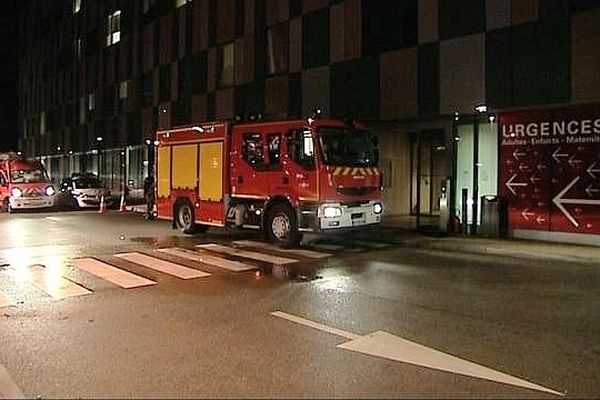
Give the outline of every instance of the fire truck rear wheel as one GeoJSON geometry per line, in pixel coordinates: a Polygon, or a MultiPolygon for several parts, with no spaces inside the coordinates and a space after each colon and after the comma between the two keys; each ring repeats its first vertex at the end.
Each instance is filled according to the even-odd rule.
{"type": "Polygon", "coordinates": [[[195,232],[195,226],[196,228],[195,220],[194,211],[191,204],[187,201],[183,201],[178,204],[176,210],[175,217],[176,227],[182,232],[187,234],[191,234],[195,232]]]}
{"type": "Polygon", "coordinates": [[[6,197],[0,206],[0,211],[3,212],[8,212],[10,208],[9,205],[9,201],[6,197]]]}
{"type": "Polygon", "coordinates": [[[285,248],[292,247],[299,244],[302,237],[298,230],[296,218],[295,214],[290,206],[283,204],[276,205],[270,210],[266,228],[270,241],[278,246],[285,248]]]}

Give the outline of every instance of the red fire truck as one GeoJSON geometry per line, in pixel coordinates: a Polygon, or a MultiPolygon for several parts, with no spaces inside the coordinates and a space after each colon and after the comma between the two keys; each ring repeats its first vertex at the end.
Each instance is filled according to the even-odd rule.
{"type": "Polygon", "coordinates": [[[18,210],[37,209],[53,207],[55,191],[43,166],[37,162],[31,162],[23,159],[15,153],[0,153],[0,207],[4,210],[11,212],[18,210]]]}
{"type": "Polygon", "coordinates": [[[185,232],[204,231],[211,226],[223,227],[232,226],[262,230],[272,242],[282,247],[288,247],[300,243],[302,232],[327,232],[379,224],[383,208],[381,201],[382,180],[378,165],[378,150],[373,136],[358,122],[335,119],[310,119],[234,123],[216,122],[170,129],[157,132],[156,193],[157,218],[173,220],[173,227],[185,232]]]}

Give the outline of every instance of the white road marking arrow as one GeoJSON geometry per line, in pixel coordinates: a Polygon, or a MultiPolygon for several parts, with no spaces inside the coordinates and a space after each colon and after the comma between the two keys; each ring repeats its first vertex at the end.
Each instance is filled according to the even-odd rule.
{"type": "Polygon", "coordinates": [[[567,153],[559,153],[561,149],[561,147],[558,147],[552,155],[552,156],[557,162],[561,162],[562,161],[558,158],[561,157],[569,157],[569,154],[567,153]]]}
{"type": "Polygon", "coordinates": [[[531,169],[530,168],[528,165],[524,164],[520,164],[518,168],[521,172],[531,169]]]}
{"type": "Polygon", "coordinates": [[[575,219],[566,209],[562,204],[592,205],[600,205],[600,200],[582,199],[564,199],[563,196],[579,181],[580,177],[578,176],[571,181],[563,190],[554,197],[553,201],[560,210],[565,216],[575,227],[579,227],[579,223],[575,219]]]}
{"type": "Polygon", "coordinates": [[[508,188],[513,194],[514,195],[516,195],[516,192],[513,187],[520,187],[518,186],[524,187],[528,186],[528,183],[524,183],[514,182],[513,181],[517,176],[517,174],[514,174],[505,184],[508,188]]]}
{"type": "Polygon", "coordinates": [[[535,182],[537,182],[541,180],[542,179],[538,178],[535,174],[531,176],[530,181],[535,184],[535,182]]]}
{"type": "Polygon", "coordinates": [[[336,346],[339,348],[418,366],[477,378],[548,393],[564,397],[562,393],[486,367],[442,352],[402,338],[383,331],[379,331],[363,336],[337,329],[280,311],[274,311],[271,315],[351,340],[336,346]]]}
{"type": "Polygon", "coordinates": [[[530,215],[532,217],[536,215],[535,213],[529,212],[528,213],[529,209],[527,208],[524,210],[521,213],[523,217],[526,221],[530,221],[529,220],[530,215]]]}
{"type": "Polygon", "coordinates": [[[515,151],[513,153],[513,157],[517,160],[519,160],[519,157],[524,156],[528,155],[527,154],[523,152],[519,152],[518,148],[517,150],[516,148],[515,151]]]}
{"type": "Polygon", "coordinates": [[[539,216],[536,218],[536,222],[541,225],[542,223],[546,221],[546,219],[541,216],[539,216]]]}
{"type": "Polygon", "coordinates": [[[585,190],[587,194],[591,197],[594,197],[593,193],[600,192],[600,189],[597,189],[593,188],[593,184],[590,184],[585,190]]]}
{"type": "Polygon", "coordinates": [[[543,169],[547,168],[547,166],[543,164],[539,163],[538,165],[537,163],[537,168],[540,172],[543,169]]]}
{"type": "Polygon", "coordinates": [[[596,164],[596,162],[593,162],[588,168],[586,171],[591,177],[595,179],[597,177],[593,174],[596,173],[600,173],[600,168],[594,168],[596,164]]]}

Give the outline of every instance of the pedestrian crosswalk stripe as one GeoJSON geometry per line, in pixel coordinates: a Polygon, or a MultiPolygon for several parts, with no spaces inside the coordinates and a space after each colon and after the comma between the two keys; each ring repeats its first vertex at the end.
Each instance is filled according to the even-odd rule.
{"type": "Polygon", "coordinates": [[[156,284],[156,282],[151,280],[123,270],[101,261],[91,258],[81,258],[73,260],[70,264],[86,272],[112,283],[122,288],[126,289],[152,285],[156,284]]]}
{"type": "Polygon", "coordinates": [[[263,248],[269,250],[276,251],[288,254],[292,254],[297,255],[304,257],[311,258],[315,258],[319,259],[331,257],[333,254],[320,252],[304,249],[283,249],[265,242],[246,240],[242,240],[233,242],[234,244],[242,246],[254,247],[263,248]]]}
{"type": "Polygon", "coordinates": [[[125,260],[167,274],[183,279],[189,279],[210,276],[210,273],[205,272],[190,268],[177,264],[139,253],[133,252],[135,253],[129,253],[117,254],[114,256],[125,260]]]}
{"type": "Polygon", "coordinates": [[[8,296],[1,291],[0,292],[0,309],[6,307],[14,305],[14,301],[13,303],[8,296]]]}
{"type": "Polygon", "coordinates": [[[28,268],[28,279],[31,283],[54,299],[59,300],[72,297],[90,294],[93,292],[61,276],[61,269],[57,268],[46,268],[40,265],[36,265],[28,268]]]}
{"type": "Polygon", "coordinates": [[[280,265],[294,263],[299,260],[282,257],[269,255],[261,253],[243,250],[242,249],[234,248],[216,244],[207,244],[199,245],[195,246],[195,247],[220,253],[242,257],[275,264],[280,265]]]}
{"type": "Polygon", "coordinates": [[[213,266],[237,272],[246,271],[256,269],[256,267],[236,261],[224,259],[219,257],[212,256],[204,252],[201,253],[180,248],[164,248],[157,251],[167,254],[213,266]]]}

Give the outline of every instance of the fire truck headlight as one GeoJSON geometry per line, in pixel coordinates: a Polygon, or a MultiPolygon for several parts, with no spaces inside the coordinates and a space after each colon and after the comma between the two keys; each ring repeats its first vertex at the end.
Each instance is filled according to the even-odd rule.
{"type": "Polygon", "coordinates": [[[382,204],[379,203],[375,203],[373,206],[373,210],[374,214],[381,214],[383,210],[383,208],[382,204]]]}
{"type": "Polygon", "coordinates": [[[13,188],[11,191],[11,193],[12,197],[17,198],[22,196],[22,190],[18,188],[13,188]]]}
{"type": "Polygon", "coordinates": [[[45,194],[48,196],[53,196],[55,193],[55,189],[51,186],[47,186],[45,190],[45,194]]]}
{"type": "Polygon", "coordinates": [[[327,206],[323,208],[323,214],[324,218],[332,218],[339,217],[342,215],[342,211],[340,207],[334,206],[327,206]]]}

